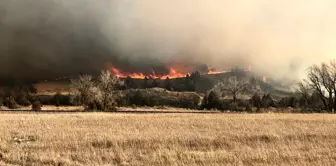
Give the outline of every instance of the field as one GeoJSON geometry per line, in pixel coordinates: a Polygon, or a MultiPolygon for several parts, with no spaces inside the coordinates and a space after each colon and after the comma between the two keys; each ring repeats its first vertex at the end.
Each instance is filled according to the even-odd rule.
{"type": "Polygon", "coordinates": [[[235,114],[215,113],[211,114],[191,113],[159,114],[95,113],[17,113],[1,112],[0,117],[0,165],[117,165],[280,165],[336,165],[336,115],[324,114],[235,114]]]}
{"type": "Polygon", "coordinates": [[[41,82],[34,85],[39,95],[54,95],[58,92],[62,94],[66,95],[73,92],[73,90],[71,90],[70,85],[68,82],[56,81],[50,81],[46,82],[41,82]]]}

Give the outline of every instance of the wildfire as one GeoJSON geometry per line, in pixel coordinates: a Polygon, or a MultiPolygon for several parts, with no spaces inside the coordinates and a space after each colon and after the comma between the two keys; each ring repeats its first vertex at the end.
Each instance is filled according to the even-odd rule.
{"type": "Polygon", "coordinates": [[[219,74],[227,72],[225,71],[218,71],[212,68],[208,68],[208,73],[206,73],[211,75],[214,74],[219,74]]]}
{"type": "Polygon", "coordinates": [[[267,83],[266,82],[268,81],[267,76],[263,76],[263,82],[267,83]]]}
{"type": "Polygon", "coordinates": [[[122,72],[118,69],[114,67],[112,67],[112,73],[116,75],[117,77],[124,78],[129,77],[139,79],[144,79],[145,77],[149,77],[155,79],[166,79],[167,77],[172,78],[178,78],[185,77],[185,76],[190,73],[181,73],[176,71],[175,69],[171,68],[170,69],[169,73],[165,75],[160,75],[158,74],[153,70],[151,74],[144,75],[146,74],[142,73],[124,73],[122,72]]]}
{"type": "Polygon", "coordinates": [[[132,78],[136,78],[141,79],[145,78],[145,75],[142,73],[135,73],[127,74],[123,73],[118,69],[114,67],[112,67],[112,73],[116,75],[117,77],[124,78],[128,77],[128,76],[132,78]]]}
{"type": "MultiPolygon", "coordinates": [[[[167,77],[172,78],[182,78],[186,76],[186,75],[190,75],[190,73],[186,72],[177,71],[177,70],[173,68],[169,68],[169,73],[164,75],[160,75],[158,74],[153,70],[151,74],[137,73],[138,72],[128,73],[122,72],[122,71],[115,67],[111,67],[111,72],[120,78],[124,78],[129,77],[137,79],[143,79],[146,77],[148,77],[154,79],[166,79],[167,77]]],[[[208,73],[206,74],[218,74],[226,72],[224,71],[217,71],[213,69],[209,69],[208,73]]]]}

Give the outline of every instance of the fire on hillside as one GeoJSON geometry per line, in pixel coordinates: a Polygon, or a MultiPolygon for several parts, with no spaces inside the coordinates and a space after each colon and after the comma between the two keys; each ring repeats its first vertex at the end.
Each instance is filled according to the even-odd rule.
{"type": "MultiPolygon", "coordinates": [[[[121,70],[117,68],[112,66],[110,71],[118,77],[123,78],[129,77],[137,79],[143,79],[146,77],[154,79],[166,79],[167,77],[170,78],[181,78],[191,74],[191,73],[179,70],[175,68],[170,67],[169,70],[169,72],[165,74],[159,74],[153,70],[152,71],[152,72],[148,74],[137,72],[124,72],[121,70]]],[[[217,74],[224,73],[227,71],[218,71],[212,68],[208,68],[208,71],[200,74],[217,74]]]]}

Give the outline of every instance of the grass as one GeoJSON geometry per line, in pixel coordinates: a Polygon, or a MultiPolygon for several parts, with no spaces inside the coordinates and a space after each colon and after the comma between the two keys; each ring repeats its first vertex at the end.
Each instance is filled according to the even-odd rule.
{"type": "Polygon", "coordinates": [[[71,90],[70,85],[68,82],[63,81],[49,81],[47,82],[41,82],[34,85],[34,86],[37,90],[39,95],[54,95],[58,92],[65,95],[69,94],[69,92],[73,92],[73,90],[71,90]]]}
{"type": "Polygon", "coordinates": [[[111,113],[74,113],[70,114],[60,113],[55,114],[47,113],[28,114],[20,113],[10,113],[2,112],[0,116],[0,165],[130,165],[281,165],[336,165],[336,115],[324,114],[182,114],[133,114],[111,113]]]}
{"type": "MultiPolygon", "coordinates": [[[[81,106],[59,106],[59,107],[51,105],[44,105],[41,107],[41,111],[57,111],[61,112],[64,111],[64,112],[69,111],[77,111],[79,112],[84,110],[85,109],[81,106]]],[[[6,107],[2,106],[1,105],[0,110],[10,111],[19,110],[26,111],[30,111],[32,110],[32,106],[22,106],[16,109],[10,109],[6,107]]]]}

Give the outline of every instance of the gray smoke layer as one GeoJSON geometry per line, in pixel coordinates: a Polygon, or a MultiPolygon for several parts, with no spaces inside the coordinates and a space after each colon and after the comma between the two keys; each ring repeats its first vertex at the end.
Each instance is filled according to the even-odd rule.
{"type": "Polygon", "coordinates": [[[332,0],[286,0],[280,1],[258,0],[248,2],[244,0],[117,0],[51,0],[47,1],[37,0],[13,0],[0,2],[0,75],[34,79],[58,77],[83,73],[94,73],[111,64],[127,72],[150,72],[154,70],[161,74],[167,72],[167,65],[174,64],[192,65],[205,64],[220,69],[229,69],[236,66],[244,68],[251,66],[254,72],[276,78],[281,79],[295,80],[303,77],[306,68],[310,65],[335,58],[336,48],[334,44],[336,37],[336,2],[332,0]]]}

